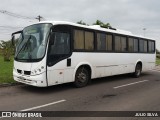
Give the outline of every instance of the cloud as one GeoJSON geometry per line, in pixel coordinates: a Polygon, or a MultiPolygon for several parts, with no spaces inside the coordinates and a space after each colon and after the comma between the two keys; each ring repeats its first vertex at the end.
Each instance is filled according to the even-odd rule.
{"type": "MultiPolygon", "coordinates": [[[[143,32],[143,28],[146,28],[146,36],[151,37],[158,39],[160,39],[159,32],[160,34],[160,27],[159,29],[160,23],[160,12],[159,14],[160,9],[159,4],[160,6],[160,1],[158,0],[139,0],[141,1],[133,0],[77,0],[79,1],[73,0],[46,0],[48,1],[42,0],[1,0],[0,8],[1,10],[5,10],[22,15],[35,18],[39,15],[43,16],[46,20],[64,20],[68,21],[75,22],[82,20],[87,23],[90,24],[94,23],[97,19],[101,20],[104,22],[109,22],[113,27],[131,31],[132,33],[139,34],[143,35],[144,31],[143,32]]],[[[26,26],[36,21],[37,20],[26,20],[14,18],[13,17],[2,14],[0,14],[0,25],[19,26],[21,27],[26,26]]],[[[0,30],[0,39],[8,39],[9,37],[8,35],[2,34],[4,30],[3,31],[1,27],[0,30]]],[[[8,34],[12,32],[18,29],[11,29],[13,30],[8,30],[8,34]]],[[[158,40],[157,41],[159,50],[160,48],[160,41],[158,40]]]]}

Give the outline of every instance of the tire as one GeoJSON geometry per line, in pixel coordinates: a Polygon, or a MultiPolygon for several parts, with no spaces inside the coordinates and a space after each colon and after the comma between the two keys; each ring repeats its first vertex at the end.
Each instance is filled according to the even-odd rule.
{"type": "Polygon", "coordinates": [[[135,68],[134,77],[138,78],[139,77],[140,77],[142,69],[142,68],[141,64],[138,63],[135,68]]]}
{"type": "Polygon", "coordinates": [[[75,78],[75,79],[74,83],[75,87],[80,88],[85,86],[88,84],[90,77],[89,76],[89,72],[85,67],[82,67],[78,68],[78,69],[76,73],[75,78]]]}

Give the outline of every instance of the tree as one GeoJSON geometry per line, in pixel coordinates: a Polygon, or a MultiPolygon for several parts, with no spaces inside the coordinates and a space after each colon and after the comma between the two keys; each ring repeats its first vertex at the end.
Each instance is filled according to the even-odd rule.
{"type": "Polygon", "coordinates": [[[156,50],[156,54],[160,54],[160,52],[157,48],[156,50]]]}
{"type": "Polygon", "coordinates": [[[78,22],[77,23],[77,24],[86,25],[88,26],[88,24],[87,24],[81,20],[78,22]]]}
{"type": "MultiPolygon", "coordinates": [[[[112,28],[110,24],[111,23],[103,23],[102,21],[98,20],[94,23],[92,24],[95,25],[99,25],[104,28],[112,28]]],[[[78,24],[90,26],[81,20],[78,22],[76,23],[78,24]]]]}
{"type": "Polygon", "coordinates": [[[14,46],[13,48],[11,40],[9,41],[3,41],[3,39],[0,43],[0,47],[2,50],[2,54],[4,57],[4,61],[10,61],[11,60],[11,56],[14,52],[14,46]]]}
{"type": "Polygon", "coordinates": [[[92,24],[95,25],[99,25],[104,28],[110,28],[111,27],[110,23],[103,23],[102,21],[98,20],[94,23],[92,24]]]}
{"type": "Polygon", "coordinates": [[[156,57],[160,59],[160,52],[157,48],[156,51],[156,57]]]}

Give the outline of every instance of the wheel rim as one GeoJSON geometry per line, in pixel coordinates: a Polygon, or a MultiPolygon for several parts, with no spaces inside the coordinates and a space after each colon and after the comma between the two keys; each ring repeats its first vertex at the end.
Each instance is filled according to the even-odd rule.
{"type": "Polygon", "coordinates": [[[87,75],[82,71],[78,74],[77,78],[79,79],[77,79],[79,83],[85,83],[87,79],[87,75]]]}

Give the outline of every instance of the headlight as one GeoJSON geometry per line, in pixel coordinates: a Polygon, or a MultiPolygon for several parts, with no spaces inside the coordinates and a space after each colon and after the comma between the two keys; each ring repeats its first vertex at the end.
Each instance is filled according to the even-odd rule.
{"type": "Polygon", "coordinates": [[[45,69],[44,70],[44,66],[40,66],[42,67],[39,67],[35,69],[32,71],[31,70],[31,75],[34,75],[43,73],[45,69]]]}

